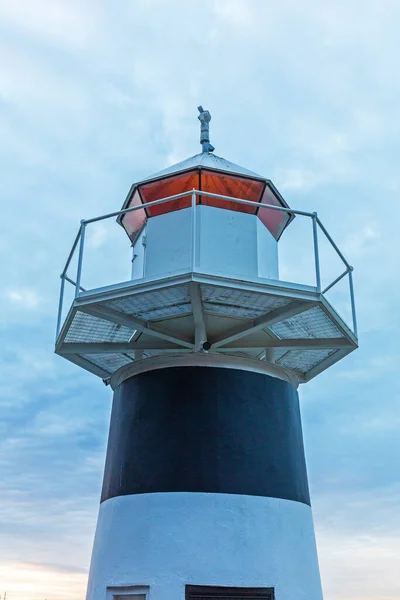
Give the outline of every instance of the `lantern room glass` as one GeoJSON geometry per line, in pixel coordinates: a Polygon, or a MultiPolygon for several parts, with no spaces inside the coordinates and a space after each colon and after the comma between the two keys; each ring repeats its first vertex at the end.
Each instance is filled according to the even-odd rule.
{"type": "MultiPolygon", "coordinates": [[[[261,209],[259,208],[257,213],[259,218],[276,239],[278,240],[291,218],[290,214],[285,212],[271,209],[261,209]]],[[[261,201],[261,204],[273,205],[281,207],[283,205],[268,184],[267,184],[263,193],[261,201]]]]}
{"type": "MultiPolygon", "coordinates": [[[[142,228],[147,219],[146,210],[142,209],[126,213],[122,218],[121,222],[130,239],[133,241],[138,233],[142,228]]],[[[129,203],[127,208],[130,208],[142,205],[142,202],[138,190],[136,189],[129,203]]]]}
{"type": "Polygon", "coordinates": [[[290,216],[287,212],[265,209],[260,211],[260,204],[269,204],[282,207],[284,205],[265,180],[254,179],[208,169],[194,169],[186,172],[152,181],[139,184],[129,202],[127,208],[143,204],[144,210],[127,213],[122,217],[121,222],[132,242],[148,218],[191,207],[191,192],[194,188],[200,192],[196,198],[196,203],[222,209],[257,215],[274,237],[278,239],[290,220],[290,216]],[[250,201],[254,202],[254,206],[241,204],[237,202],[203,195],[201,191],[250,201]],[[179,194],[189,192],[188,196],[169,201],[162,204],[146,208],[146,204],[156,200],[179,194]]]}
{"type": "MultiPolygon", "coordinates": [[[[186,192],[190,192],[194,189],[198,189],[199,183],[199,175],[198,171],[191,171],[185,173],[148,183],[145,183],[139,186],[140,194],[144,204],[160,199],[186,192]]],[[[190,207],[191,203],[190,193],[187,197],[181,198],[155,206],[146,209],[148,216],[151,217],[190,207]]]]}
{"type": "MultiPolygon", "coordinates": [[[[201,170],[201,190],[225,196],[229,196],[258,203],[261,197],[264,185],[264,182],[205,170],[201,170]]],[[[257,207],[242,204],[211,197],[201,196],[201,204],[229,210],[247,213],[256,214],[257,207]]]]}

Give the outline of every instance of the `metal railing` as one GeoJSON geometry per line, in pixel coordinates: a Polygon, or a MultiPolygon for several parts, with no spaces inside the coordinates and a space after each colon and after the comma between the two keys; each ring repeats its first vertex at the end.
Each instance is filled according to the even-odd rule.
{"type": "MultiPolygon", "coordinates": [[[[196,225],[196,211],[197,195],[205,196],[248,206],[255,207],[255,202],[247,200],[194,189],[188,191],[136,206],[117,211],[82,221],[61,275],[61,286],[57,321],[56,340],[60,334],[65,286],[66,281],[75,286],[75,299],[79,296],[81,291],[87,291],[81,284],[86,227],[91,224],[120,216],[129,213],[191,196],[192,224],[191,247],[191,258],[192,270],[195,271],[196,255],[195,235],[197,230],[196,225]],[[67,272],[78,245],[79,245],[76,277],[75,281],[68,276],[67,272]]],[[[287,213],[293,215],[303,216],[312,220],[314,263],[316,289],[318,293],[325,294],[344,278],[348,277],[351,308],[352,325],[353,333],[357,337],[357,324],[354,295],[353,274],[353,268],[348,262],[320,220],[316,212],[310,212],[272,205],[264,204],[257,204],[258,210],[273,210],[287,213]],[[321,276],[318,235],[320,231],[323,234],[345,267],[344,271],[322,290],[321,288],[321,276]]]]}

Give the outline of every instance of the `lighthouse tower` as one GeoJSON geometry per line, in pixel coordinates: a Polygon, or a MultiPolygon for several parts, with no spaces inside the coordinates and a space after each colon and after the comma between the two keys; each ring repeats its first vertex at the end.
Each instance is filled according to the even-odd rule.
{"type": "Polygon", "coordinates": [[[309,494],[297,388],[357,348],[352,269],[315,213],[292,210],[270,180],[215,155],[209,137],[210,113],[199,106],[202,152],[133,185],[120,212],[82,221],[62,275],[56,346],[57,353],[96,375],[111,386],[114,393],[101,499],[86,600],[209,600],[230,599],[322,600],[322,595],[309,494]],[[85,287],[85,239],[91,226],[111,218],[132,246],[132,266],[126,280],[99,288],[85,287]],[[305,285],[279,279],[278,242],[295,218],[309,219],[313,251],[314,285],[305,285]],[[335,280],[322,287],[319,241],[324,235],[345,267],[335,280]],[[347,324],[325,296],[347,277],[351,323],[347,324]],[[64,316],[66,286],[73,286],[75,298],[64,316]],[[77,260],[76,272],[71,274],[74,255],[77,260]]]}

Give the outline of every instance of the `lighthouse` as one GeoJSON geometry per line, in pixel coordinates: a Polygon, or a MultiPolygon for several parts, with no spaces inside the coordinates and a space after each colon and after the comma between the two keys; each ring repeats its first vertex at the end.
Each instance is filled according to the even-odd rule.
{"type": "Polygon", "coordinates": [[[304,451],[298,392],[298,388],[357,348],[357,330],[353,283],[353,270],[316,213],[292,209],[269,179],[216,155],[209,139],[210,113],[199,106],[201,152],[132,185],[121,210],[82,221],[62,273],[55,352],[100,378],[114,391],[103,482],[86,600],[322,600],[322,593],[304,451]],[[85,242],[90,228],[105,220],[113,222],[132,250],[125,280],[100,287],[85,286],[85,242]],[[313,251],[312,262],[315,279],[311,285],[282,280],[279,271],[279,246],[294,219],[308,219],[313,251]],[[324,282],[320,243],[323,237],[331,246],[344,268],[332,281],[324,282]],[[336,285],[347,281],[350,320],[346,320],[327,298],[336,285]],[[70,306],[65,302],[66,285],[75,292],[70,306]]]}

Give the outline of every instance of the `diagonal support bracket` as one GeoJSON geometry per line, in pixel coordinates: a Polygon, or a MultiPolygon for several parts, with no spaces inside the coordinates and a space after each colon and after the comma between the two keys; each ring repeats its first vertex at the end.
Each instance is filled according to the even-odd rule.
{"type": "Polygon", "coordinates": [[[86,305],[88,306],[79,306],[79,310],[108,321],[135,329],[152,336],[193,350],[193,343],[189,340],[181,337],[173,336],[168,332],[150,323],[115,310],[102,306],[86,305]]]}
{"type": "Polygon", "coordinates": [[[288,318],[306,311],[315,306],[314,302],[295,301],[285,306],[281,307],[251,321],[248,325],[234,328],[212,342],[212,348],[215,349],[247,336],[256,331],[273,325],[288,318]]]}

